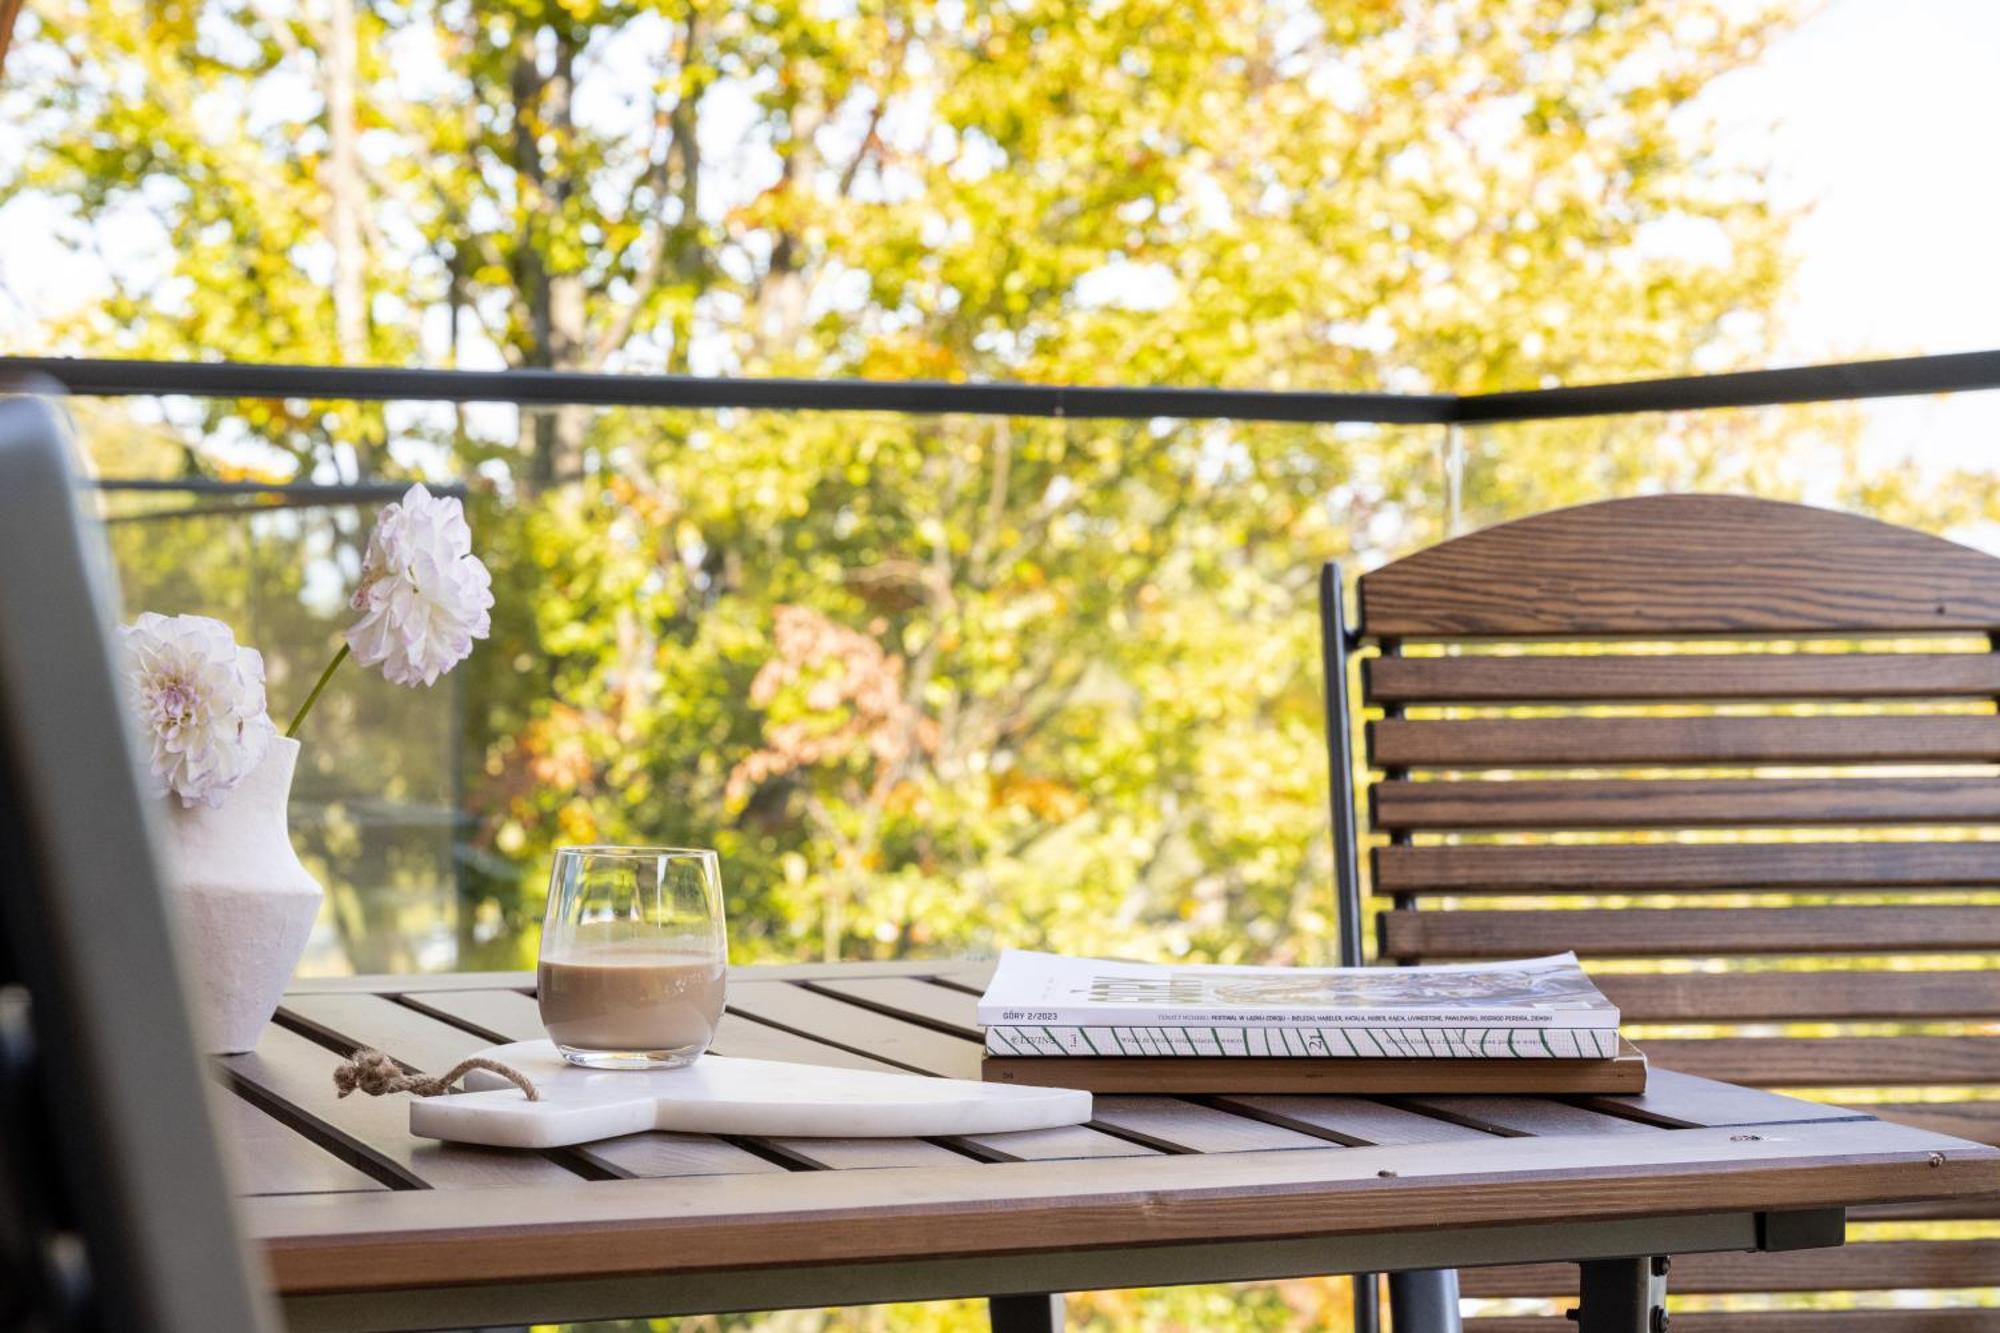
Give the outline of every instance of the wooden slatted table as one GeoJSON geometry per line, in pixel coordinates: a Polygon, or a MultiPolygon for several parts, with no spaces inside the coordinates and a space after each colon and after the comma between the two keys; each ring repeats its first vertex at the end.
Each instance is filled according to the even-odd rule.
{"type": "MultiPolygon", "coordinates": [[[[1845,1110],[1659,1071],[1644,1096],[1561,1099],[1514,1097],[1101,1096],[1089,1127],[946,1139],[761,1139],[649,1133],[576,1149],[521,1154],[414,1139],[403,1098],[335,1097],[331,1071],[357,1045],[375,1046],[416,1070],[439,1072],[485,1044],[541,1036],[530,974],[471,974],[301,982],[255,1052],[214,1063],[227,1090],[225,1136],[238,1146],[248,1218],[294,1329],[435,1328],[988,1295],[1000,1327],[1048,1328],[1061,1314],[1049,1291],[1555,1261],[1584,1264],[1585,1330],[1636,1333],[1659,1289],[1648,1256],[1838,1245],[1845,1207],[2000,1192],[2000,1152],[1845,1110]]],[[[934,963],[736,969],[718,1053],[846,1067],[977,1077],[979,965],[934,963]]]]}

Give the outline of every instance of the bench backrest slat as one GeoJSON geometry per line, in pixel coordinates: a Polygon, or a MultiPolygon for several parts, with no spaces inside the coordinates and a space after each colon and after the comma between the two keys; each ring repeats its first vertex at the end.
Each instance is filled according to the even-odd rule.
{"type": "Polygon", "coordinates": [[[1671,494],[1587,505],[1508,523],[1433,547],[1372,572],[1360,584],[1360,614],[1365,632],[1394,639],[1438,638],[1858,633],[2000,629],[2000,585],[1993,579],[1991,556],[1922,533],[1851,515],[1742,497],[1671,494]]]}

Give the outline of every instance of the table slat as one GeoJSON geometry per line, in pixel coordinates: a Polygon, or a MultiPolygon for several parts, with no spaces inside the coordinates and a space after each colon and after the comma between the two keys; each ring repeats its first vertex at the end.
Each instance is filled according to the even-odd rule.
{"type": "MultiPolygon", "coordinates": [[[[409,998],[407,1003],[452,1022],[468,1025],[492,1036],[495,1042],[540,1040],[545,1034],[535,998],[510,990],[440,994],[409,998]]],[[[885,1063],[748,1020],[737,1014],[724,1014],[713,1049],[719,1054],[845,1068],[902,1072],[885,1063]]]]}
{"type": "MultiPolygon", "coordinates": [[[[963,1163],[966,1156],[935,1144],[912,1140],[772,1138],[756,1140],[799,1166],[820,1169],[876,1168],[963,1163]]],[[[894,1067],[746,1020],[739,1015],[725,1014],[713,1048],[718,1054],[894,1072],[894,1067]]],[[[485,1019],[477,1025],[510,1041],[539,1039],[545,1034],[536,1000],[514,991],[461,993],[442,997],[427,997],[425,1007],[447,1012],[469,1011],[485,1019]]],[[[609,1147],[623,1140],[613,1140],[596,1146],[609,1147]]]]}
{"type": "Polygon", "coordinates": [[[1479,1128],[1503,1134],[1537,1136],[1591,1134],[1660,1133],[1662,1128],[1548,1098],[1453,1095],[1397,1099],[1401,1103],[1479,1128]]]}
{"type": "Polygon", "coordinates": [[[1210,1106],[1168,1097],[1115,1095],[1096,1097],[1094,1105],[1096,1120],[1168,1151],[1221,1153],[1329,1147],[1327,1140],[1268,1122],[1210,1106]]]}
{"type": "Polygon", "coordinates": [[[334,1069],[343,1063],[342,1057],[311,1040],[277,1024],[267,1026],[254,1052],[221,1058],[221,1066],[263,1106],[277,1107],[316,1141],[337,1145],[343,1156],[370,1161],[378,1172],[402,1185],[447,1188],[486,1188],[517,1185],[581,1184],[581,1176],[542,1155],[452,1144],[419,1138],[409,1133],[407,1108],[402,1098],[337,1097],[332,1081],[334,1069]]]}
{"type": "Polygon", "coordinates": [[[977,1019],[977,996],[960,989],[917,978],[887,977],[881,978],[831,979],[809,982],[811,989],[837,995],[877,1010],[942,1028],[983,1044],[984,1028],[977,1019]]]}
{"type": "Polygon", "coordinates": [[[459,990],[532,989],[535,984],[535,973],[520,971],[471,971],[419,974],[367,974],[321,977],[295,976],[286,988],[287,997],[313,994],[427,994],[459,990]]]}
{"type": "Polygon", "coordinates": [[[955,1166],[967,1164],[970,1155],[930,1141],[912,1138],[802,1138],[781,1137],[763,1140],[792,1158],[818,1168],[836,1170],[955,1166]]]}
{"type": "MultiPolygon", "coordinates": [[[[1097,1131],[1078,1128],[1010,1134],[968,1136],[952,1141],[960,1152],[923,1145],[956,1160],[962,1155],[1005,1161],[1142,1155],[1152,1150],[1097,1131]]],[[[879,1061],[730,1013],[724,1015],[713,1050],[720,1055],[896,1073],[907,1072],[879,1061]]],[[[452,1020],[471,1023],[500,1041],[533,1040],[544,1035],[537,1004],[532,998],[512,990],[428,995],[412,1002],[452,1020]]],[[[838,1151],[816,1152],[808,1140],[770,1140],[772,1146],[800,1164],[831,1168],[912,1164],[907,1149],[887,1148],[872,1162],[854,1140],[838,1151]]]]}
{"type": "Polygon", "coordinates": [[[885,960],[738,965],[730,969],[730,980],[810,980],[824,978],[848,978],[860,976],[929,976],[958,972],[975,965],[959,959],[885,960]]]}
{"type": "Polygon", "coordinates": [[[397,997],[402,1004],[486,1038],[493,1044],[501,1044],[542,1035],[537,1003],[533,997],[516,989],[504,988],[443,992],[406,993],[397,997]]]}
{"type": "MultiPolygon", "coordinates": [[[[453,991],[514,989],[532,993],[536,983],[534,971],[451,972],[408,974],[368,974],[322,977],[297,976],[287,988],[287,994],[352,993],[385,995],[430,994],[453,991]]],[[[952,976],[991,968],[991,962],[946,959],[786,964],[759,964],[731,967],[731,977],[752,980],[782,980],[869,976],[952,976]]]]}
{"type": "Polygon", "coordinates": [[[1261,1094],[1257,1095],[1232,1095],[1215,1099],[1218,1106],[1240,1111],[1301,1132],[1315,1134],[1353,1146],[1386,1146],[1417,1143],[1489,1141],[1492,1133],[1406,1108],[1400,1105],[1347,1096],[1324,1095],[1261,1094]]]}
{"type": "Polygon", "coordinates": [[[972,995],[976,998],[983,994],[990,984],[998,963],[998,959],[984,959],[976,961],[965,961],[949,970],[942,970],[928,979],[935,984],[963,991],[972,995]]]}
{"type": "Polygon", "coordinates": [[[1002,1162],[1046,1161],[1070,1159],[1157,1156],[1158,1149],[1086,1126],[1065,1126],[1050,1129],[959,1137],[948,1140],[979,1157],[1002,1162]]]}
{"type": "Polygon", "coordinates": [[[726,1056],[893,1073],[908,1073],[894,1065],[755,1021],[737,1013],[724,1013],[712,1050],[726,1056]]]}
{"type": "Polygon", "coordinates": [[[732,982],[728,990],[729,1010],[837,1046],[858,1050],[911,1071],[977,1080],[981,1047],[974,1042],[891,1017],[788,982],[732,982]]]}
{"type": "MultiPolygon", "coordinates": [[[[921,978],[896,977],[815,980],[806,984],[814,991],[835,995],[873,1010],[934,1027],[983,1044],[984,1030],[976,1015],[977,997],[968,991],[921,978]]],[[[1006,1136],[988,1136],[973,1143],[998,1151],[1000,1160],[1048,1160],[1062,1157],[1143,1155],[1155,1150],[1134,1141],[1117,1139],[1093,1130],[1069,1128],[1006,1136]]]]}
{"type": "MultiPolygon", "coordinates": [[[[492,1041],[539,1041],[547,1034],[542,1027],[542,1012],[531,996],[515,991],[458,991],[444,995],[418,995],[404,999],[406,1005],[492,1037],[492,1041]]],[[[835,1069],[895,1069],[890,1065],[803,1037],[726,1013],[716,1032],[715,1055],[738,1055],[762,1061],[789,1061],[795,1065],[829,1065],[835,1069]]]]}
{"type": "MultiPolygon", "coordinates": [[[[800,1167],[816,1169],[876,1168],[963,1163],[965,1155],[931,1143],[911,1140],[769,1138],[752,1140],[800,1167]]],[[[725,1014],[713,1048],[717,1054],[896,1072],[893,1067],[746,1020],[739,1015],[725,1014]]],[[[545,1035],[536,1000],[512,990],[493,992],[464,992],[422,997],[421,1008],[454,1019],[461,1017],[503,1041],[538,1040],[545,1035]]],[[[594,1146],[593,1150],[612,1148],[626,1140],[610,1140],[594,1146]]]]}
{"type": "MultiPolygon", "coordinates": [[[[384,997],[355,994],[327,994],[288,997],[282,1012],[344,1044],[371,1046],[423,1072],[440,1073],[491,1044],[485,1038],[384,997]]],[[[648,1132],[564,1150],[611,1174],[625,1176],[679,1176],[709,1174],[755,1174],[783,1171],[782,1167],[733,1144],[707,1136],[648,1132]]],[[[407,1121],[407,1097],[380,1098],[407,1121]]]]}
{"type": "Polygon", "coordinates": [[[1576,1099],[1579,1104],[1616,1115],[1625,1115],[1672,1128],[1719,1127],[1862,1118],[1863,1112],[1840,1106],[1815,1103],[1755,1089],[1720,1083],[1656,1067],[1649,1070],[1647,1091],[1642,1094],[1591,1096],[1576,1099]]]}
{"type": "MultiPolygon", "coordinates": [[[[982,1049],[978,1043],[893,1017],[828,994],[789,983],[731,984],[729,1004],[733,1010],[821,1039],[864,1048],[920,1071],[977,1080],[982,1049]]],[[[1128,1139],[1169,1152],[1228,1152],[1327,1146],[1323,1142],[1284,1128],[1194,1103],[1159,1097],[1101,1096],[1095,1099],[1093,1124],[1128,1139]]]]}
{"type": "Polygon", "coordinates": [[[213,1099],[218,1121],[216,1129],[223,1146],[233,1159],[238,1184],[248,1196],[382,1190],[386,1186],[233,1092],[226,1092],[213,1099]]]}

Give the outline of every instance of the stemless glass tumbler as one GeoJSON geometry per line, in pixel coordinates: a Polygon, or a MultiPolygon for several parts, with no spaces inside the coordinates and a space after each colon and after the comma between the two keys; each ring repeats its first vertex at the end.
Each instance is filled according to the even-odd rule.
{"type": "Polygon", "coordinates": [[[713,850],[587,846],[558,849],[553,868],[538,966],[540,1015],[550,1037],[567,1061],[594,1069],[674,1069],[692,1062],[709,1047],[724,1007],[727,949],[718,860],[713,850]]]}

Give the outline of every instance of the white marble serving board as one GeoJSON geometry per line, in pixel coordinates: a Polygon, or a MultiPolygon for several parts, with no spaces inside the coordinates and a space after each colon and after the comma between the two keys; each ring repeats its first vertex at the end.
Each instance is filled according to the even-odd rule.
{"type": "Polygon", "coordinates": [[[533,1103],[502,1077],[476,1069],[464,1081],[470,1092],[410,1101],[410,1132],[423,1137],[503,1147],[548,1149],[652,1130],[782,1137],[902,1137],[1000,1133],[1079,1124],[1091,1119],[1090,1093],[707,1055],[685,1069],[656,1071],[590,1070],[567,1063],[547,1039],[493,1047],[479,1053],[517,1069],[535,1083],[542,1099],[533,1103]]]}

